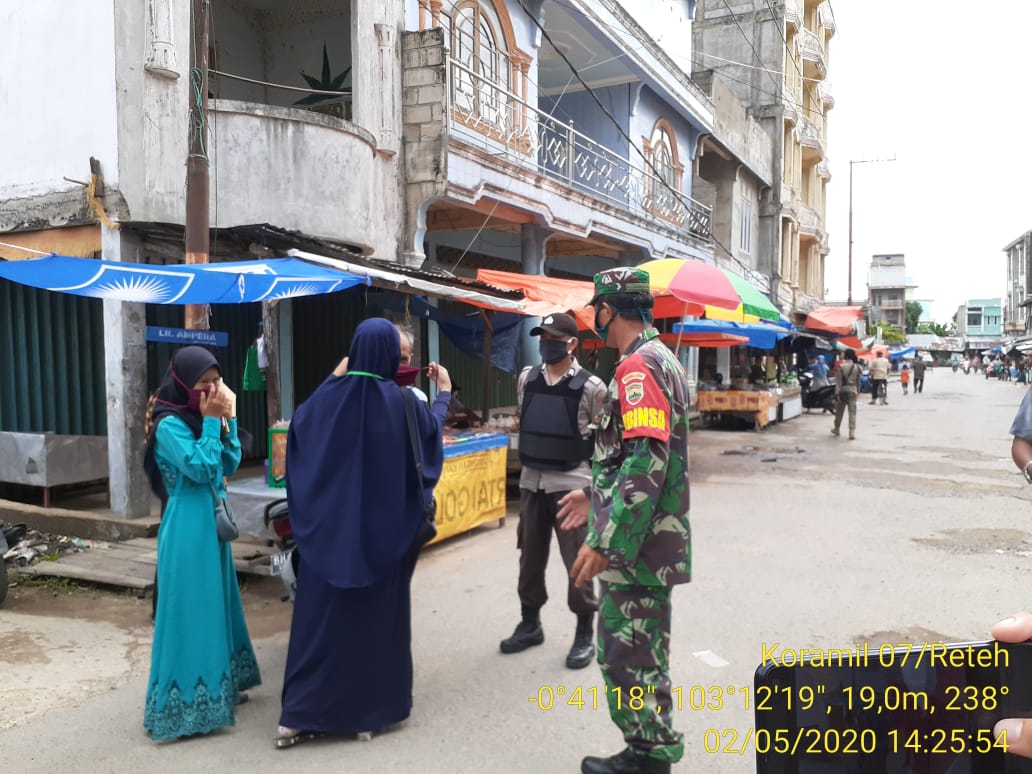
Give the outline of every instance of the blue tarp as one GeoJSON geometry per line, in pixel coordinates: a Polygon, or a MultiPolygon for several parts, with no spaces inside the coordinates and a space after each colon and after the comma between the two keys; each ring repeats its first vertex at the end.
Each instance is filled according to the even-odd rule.
{"type": "Polygon", "coordinates": [[[505,447],[509,446],[509,437],[503,433],[488,433],[472,431],[465,431],[457,433],[450,434],[448,442],[444,444],[444,458],[450,458],[481,451],[505,447]]]}
{"type": "Polygon", "coordinates": [[[46,257],[22,261],[0,262],[0,277],[22,284],[51,291],[112,300],[174,305],[242,303],[259,302],[336,292],[361,284],[369,284],[369,279],[341,271],[312,265],[295,258],[189,265],[153,265],[51,255],[46,257]]]}
{"type": "Polygon", "coordinates": [[[914,347],[909,347],[895,351],[889,351],[888,356],[889,360],[910,359],[915,358],[916,352],[914,347]]]}
{"type": "Polygon", "coordinates": [[[711,320],[698,320],[689,322],[675,323],[672,330],[676,333],[725,333],[735,335],[744,336],[749,339],[748,346],[759,349],[772,350],[778,341],[793,334],[791,330],[769,323],[741,323],[729,321],[711,320]]]}
{"type": "MultiPolygon", "coordinates": [[[[438,323],[441,333],[462,352],[474,358],[482,360],[485,340],[485,329],[483,320],[479,313],[460,316],[446,313],[427,303],[423,297],[415,296],[403,298],[385,299],[384,306],[395,311],[403,311],[417,317],[426,317],[438,323]]],[[[505,312],[493,312],[492,317],[492,345],[490,362],[493,367],[508,373],[517,372],[520,343],[520,322],[528,318],[521,315],[505,312]]]]}

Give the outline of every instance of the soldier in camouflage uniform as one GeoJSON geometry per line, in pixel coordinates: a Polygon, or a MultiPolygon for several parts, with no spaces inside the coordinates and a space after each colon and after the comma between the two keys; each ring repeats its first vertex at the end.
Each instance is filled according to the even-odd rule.
{"type": "Polygon", "coordinates": [[[597,425],[589,533],[571,572],[579,583],[600,575],[599,658],[612,718],[623,733],[628,748],[611,758],[585,757],[582,763],[583,774],[664,774],[684,755],[683,735],[673,730],[669,648],[672,586],[690,581],[690,548],[688,454],[688,388],[683,369],[651,325],[653,304],[647,273],[630,267],[606,270],[595,276],[595,328],[601,338],[622,353],[597,425]]]}

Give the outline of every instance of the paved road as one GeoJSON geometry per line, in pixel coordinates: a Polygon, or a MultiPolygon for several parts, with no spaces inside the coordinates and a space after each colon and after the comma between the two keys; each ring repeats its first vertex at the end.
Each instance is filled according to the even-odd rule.
{"type": "MultiPolygon", "coordinates": [[[[1029,517],[1030,490],[1009,460],[1008,427],[1024,389],[940,369],[929,373],[925,394],[905,396],[893,382],[888,407],[860,405],[858,441],[831,437],[829,416],[808,415],[760,433],[701,431],[692,434],[694,582],[674,593],[673,668],[676,685],[750,686],[763,642],[796,647],[842,647],[861,642],[981,639],[995,620],[1032,605],[1032,532],[1029,517]]],[[[559,561],[549,569],[553,601],[543,612],[547,643],[518,656],[501,656],[496,646],[517,621],[515,520],[498,530],[486,529],[428,552],[414,582],[415,711],[402,730],[366,742],[329,740],[278,752],[272,748],[290,610],[275,599],[275,587],[262,582],[246,590],[249,616],[266,682],[239,711],[237,727],[210,737],[164,745],[151,744],[141,729],[149,643],[148,602],[93,593],[50,601],[36,596],[45,615],[34,614],[31,595],[0,611],[0,707],[0,751],[4,764],[20,771],[149,772],[236,771],[415,772],[458,774],[492,772],[577,772],[582,755],[614,753],[622,744],[606,713],[558,704],[546,712],[528,700],[543,686],[590,689],[601,684],[596,667],[573,673],[562,666],[574,624],[564,605],[559,561]]],[[[704,753],[705,730],[751,727],[751,713],[730,707],[722,711],[681,712],[675,721],[686,734],[688,753],[677,772],[752,772],[753,758],[704,753]]]]}

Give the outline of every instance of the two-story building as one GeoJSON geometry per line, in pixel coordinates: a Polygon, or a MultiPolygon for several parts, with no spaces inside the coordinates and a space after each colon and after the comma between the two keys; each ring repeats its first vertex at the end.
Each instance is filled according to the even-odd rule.
{"type": "Polygon", "coordinates": [[[964,342],[964,348],[971,355],[999,345],[1003,337],[1003,298],[990,298],[988,299],[970,299],[958,308],[956,316],[957,334],[964,342]]]}

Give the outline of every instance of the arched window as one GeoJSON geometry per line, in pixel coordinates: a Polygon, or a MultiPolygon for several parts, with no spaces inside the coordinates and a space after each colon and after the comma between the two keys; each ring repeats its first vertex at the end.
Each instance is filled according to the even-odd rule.
{"type": "Polygon", "coordinates": [[[452,14],[450,35],[452,54],[460,65],[455,72],[455,107],[470,117],[501,131],[510,124],[505,109],[508,101],[505,97],[510,88],[512,68],[505,41],[497,32],[501,26],[495,12],[474,1],[458,4],[452,14]]]}
{"type": "Polygon", "coordinates": [[[680,197],[683,169],[678,159],[676,140],[672,127],[666,119],[659,119],[654,127],[648,146],[652,169],[648,171],[649,181],[647,188],[649,195],[648,209],[656,216],[668,221],[681,225],[685,220],[686,210],[680,197]]]}
{"type": "Polygon", "coordinates": [[[457,0],[453,4],[439,0],[419,0],[420,29],[438,26],[444,28],[450,47],[449,62],[453,119],[476,131],[517,147],[526,152],[531,148],[527,138],[528,111],[527,102],[531,57],[517,47],[514,29],[504,0],[457,0]]]}

